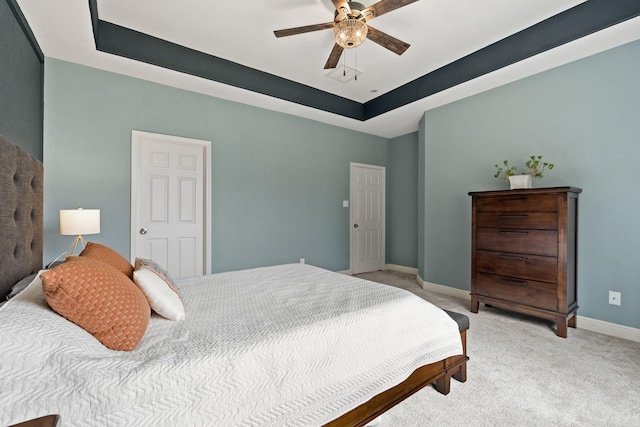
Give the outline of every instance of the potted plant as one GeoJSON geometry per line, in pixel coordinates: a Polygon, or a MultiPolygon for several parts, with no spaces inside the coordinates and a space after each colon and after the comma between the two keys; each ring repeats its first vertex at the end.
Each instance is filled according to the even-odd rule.
{"type": "Polygon", "coordinates": [[[525,188],[532,188],[532,184],[533,178],[542,179],[546,170],[550,170],[554,168],[554,164],[542,161],[542,156],[532,156],[525,162],[525,171],[518,175],[516,166],[510,165],[508,160],[504,160],[502,164],[503,165],[495,164],[496,170],[494,177],[506,181],[510,181],[510,189],[525,188]]]}

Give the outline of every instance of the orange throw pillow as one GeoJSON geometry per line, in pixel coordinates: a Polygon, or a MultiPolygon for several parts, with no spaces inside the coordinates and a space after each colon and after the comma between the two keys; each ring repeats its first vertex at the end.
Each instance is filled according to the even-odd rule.
{"type": "Polygon", "coordinates": [[[98,260],[106,263],[125,274],[129,279],[133,279],[134,267],[121,255],[119,253],[108,247],[97,243],[89,242],[80,254],[80,256],[98,260]]]}
{"type": "Polygon", "coordinates": [[[140,342],[147,328],[150,317],[150,307],[146,297],[135,284],[119,271],[100,261],[87,260],[82,262],[67,262],[41,274],[43,292],[46,300],[54,311],[86,330],[107,347],[114,350],[133,350],[140,342]]]}

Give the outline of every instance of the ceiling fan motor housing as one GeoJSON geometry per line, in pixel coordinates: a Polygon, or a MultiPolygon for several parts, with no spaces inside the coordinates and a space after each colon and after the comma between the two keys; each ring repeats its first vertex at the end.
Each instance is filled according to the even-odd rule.
{"type": "MultiPolygon", "coordinates": [[[[365,19],[370,17],[368,16],[364,16],[361,12],[367,10],[366,6],[360,3],[356,2],[348,2],[348,9],[344,7],[338,8],[334,13],[334,20],[336,23],[345,19],[365,19]]],[[[373,14],[370,11],[369,14],[373,14]]]]}

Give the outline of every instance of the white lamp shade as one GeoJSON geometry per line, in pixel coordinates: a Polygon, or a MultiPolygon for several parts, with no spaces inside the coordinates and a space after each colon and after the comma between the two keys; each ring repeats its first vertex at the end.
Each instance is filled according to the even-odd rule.
{"type": "Polygon", "coordinates": [[[86,209],[78,208],[80,209],[60,210],[60,235],[77,235],[96,234],[100,233],[100,209],[86,209]]]}

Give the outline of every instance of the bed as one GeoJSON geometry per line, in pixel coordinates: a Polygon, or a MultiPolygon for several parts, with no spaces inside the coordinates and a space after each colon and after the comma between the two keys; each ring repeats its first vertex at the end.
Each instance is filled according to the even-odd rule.
{"type": "Polygon", "coordinates": [[[466,381],[466,323],[405,291],[306,265],[291,264],[217,274],[174,281],[184,301],[186,319],[175,322],[152,313],[140,344],[130,352],[106,349],[93,335],[54,312],[45,301],[40,271],[42,263],[42,166],[36,161],[22,158],[23,167],[15,167],[15,161],[26,154],[0,137],[1,168],[3,172],[2,191],[15,193],[15,206],[2,205],[2,226],[1,259],[13,258],[8,267],[3,264],[0,295],[4,296],[21,277],[36,273],[25,289],[0,308],[0,377],[4,378],[0,394],[0,425],[8,425],[51,414],[60,414],[60,425],[230,425],[253,426],[364,425],[429,383],[446,395],[451,378],[466,381]],[[18,205],[26,203],[30,225],[19,225],[18,205]],[[26,180],[30,189],[5,190],[26,180]],[[14,175],[27,172],[25,179],[14,175]]]}

